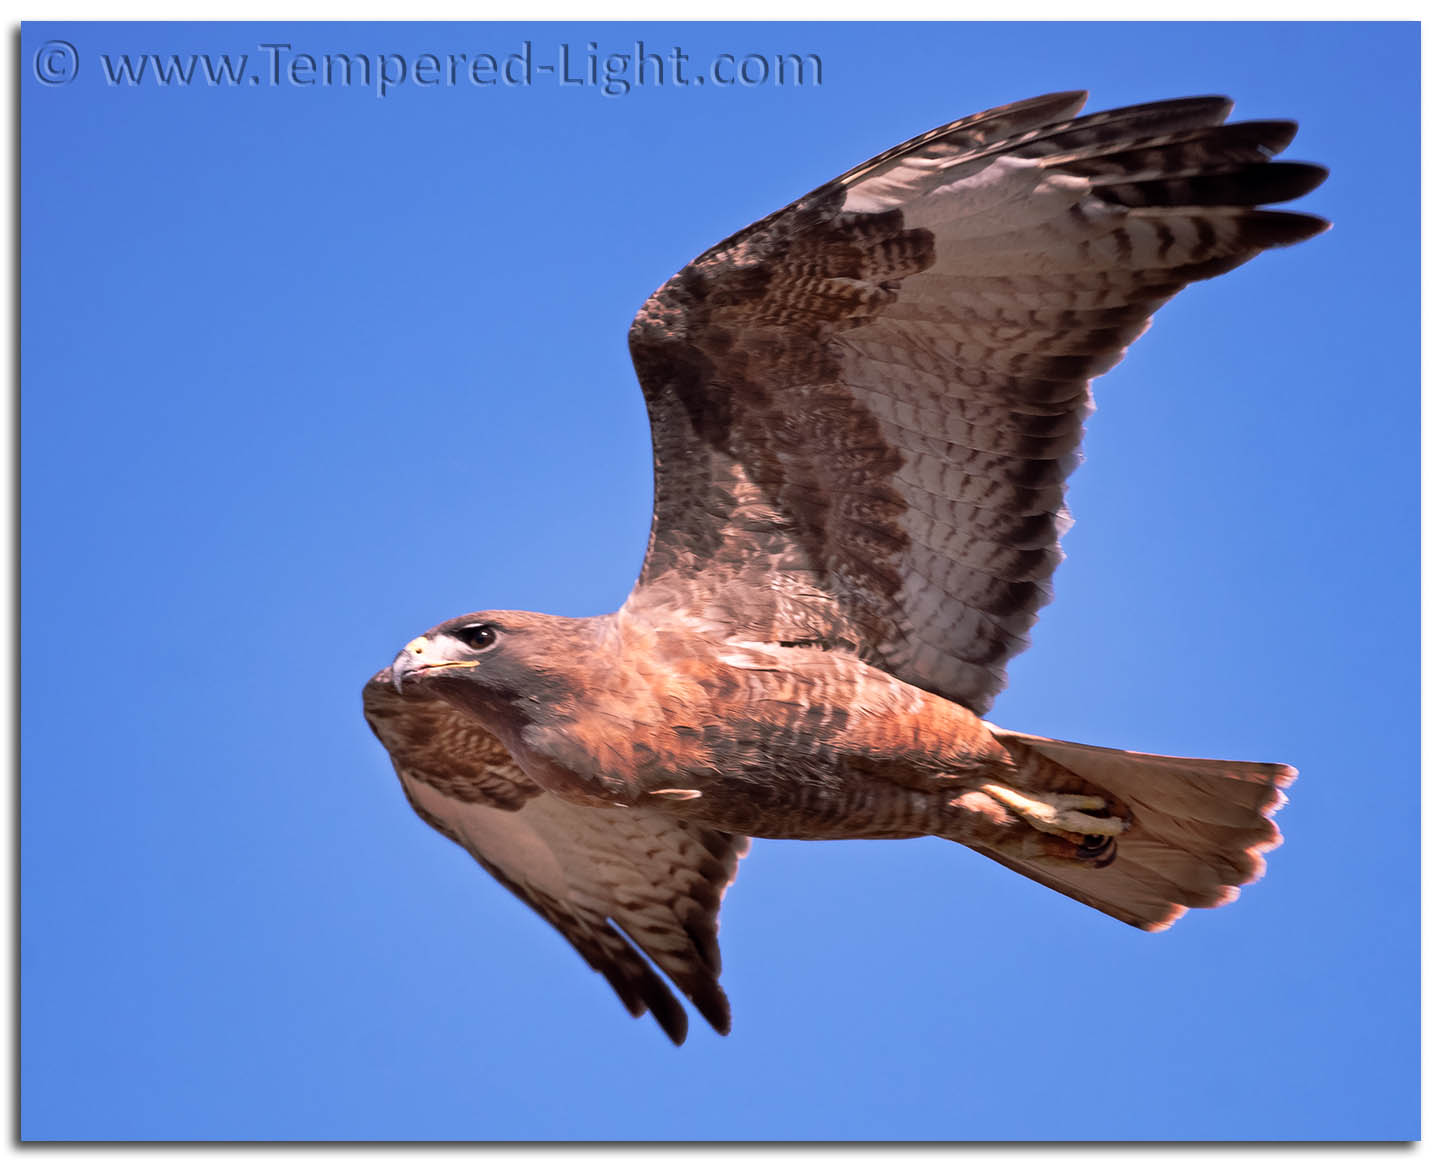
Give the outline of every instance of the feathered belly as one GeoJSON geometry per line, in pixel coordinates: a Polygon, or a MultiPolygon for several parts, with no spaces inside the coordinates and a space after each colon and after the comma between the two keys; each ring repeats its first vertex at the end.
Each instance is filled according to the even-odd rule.
{"type": "Polygon", "coordinates": [[[716,827],[762,837],[788,838],[897,837],[933,834],[942,825],[954,799],[1012,762],[984,724],[966,709],[895,680],[854,659],[834,656],[825,659],[803,658],[795,669],[751,667],[687,720],[676,718],[633,735],[639,799],[716,827]]]}

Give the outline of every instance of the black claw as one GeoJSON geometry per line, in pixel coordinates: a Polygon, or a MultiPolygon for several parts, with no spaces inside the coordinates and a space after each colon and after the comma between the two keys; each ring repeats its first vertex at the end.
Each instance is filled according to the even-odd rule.
{"type": "Polygon", "coordinates": [[[1117,847],[1115,837],[1099,835],[1089,835],[1084,837],[1078,847],[1078,853],[1080,858],[1099,868],[1109,866],[1115,859],[1117,847]]]}

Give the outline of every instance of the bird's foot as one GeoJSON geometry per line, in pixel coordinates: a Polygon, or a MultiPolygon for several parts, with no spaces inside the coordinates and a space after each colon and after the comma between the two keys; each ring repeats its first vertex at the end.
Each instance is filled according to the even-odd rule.
{"type": "MultiPolygon", "coordinates": [[[[979,788],[1039,832],[1060,838],[1067,846],[1061,850],[1096,866],[1107,866],[1115,856],[1116,839],[1129,826],[1125,820],[1107,813],[1107,800],[1096,795],[1041,791],[1025,793],[1001,784],[988,783],[979,788]]],[[[1057,846],[1053,843],[1045,845],[1048,849],[1057,846]]]]}
{"type": "Polygon", "coordinates": [[[982,785],[981,789],[1021,816],[1039,830],[1058,835],[1090,835],[1115,836],[1121,834],[1126,826],[1123,820],[1095,812],[1105,812],[1107,802],[1102,796],[1048,792],[1024,793],[1000,784],[990,783],[982,785]]]}

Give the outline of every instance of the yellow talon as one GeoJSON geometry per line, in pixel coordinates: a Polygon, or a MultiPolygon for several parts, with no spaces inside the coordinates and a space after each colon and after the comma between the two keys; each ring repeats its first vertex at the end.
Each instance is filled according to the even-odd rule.
{"type": "Polygon", "coordinates": [[[1009,787],[998,784],[984,784],[981,789],[1019,814],[1038,830],[1052,834],[1117,836],[1126,830],[1126,822],[1111,816],[1099,817],[1085,813],[1105,809],[1107,805],[1104,798],[1094,795],[1055,793],[1044,793],[1034,798],[1009,787]]]}

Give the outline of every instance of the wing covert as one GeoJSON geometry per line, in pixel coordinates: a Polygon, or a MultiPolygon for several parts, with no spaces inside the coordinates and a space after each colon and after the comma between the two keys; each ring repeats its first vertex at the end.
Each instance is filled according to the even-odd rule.
{"type": "Polygon", "coordinates": [[[424,821],[470,852],[486,870],[557,929],[593,970],[604,976],[633,1017],[649,1011],[676,1045],[687,1038],[688,1015],[646,958],[667,975],[719,1033],[730,1031],[729,1001],[719,983],[721,963],[716,923],[722,899],[749,845],[749,839],[646,811],[572,806],[543,791],[516,766],[504,746],[478,724],[441,701],[418,692],[398,693],[384,670],[368,682],[363,695],[367,720],[390,754],[408,801],[424,821]]]}
{"type": "Polygon", "coordinates": [[[628,610],[684,610],[728,636],[756,640],[797,640],[850,649],[901,678],[985,713],[1045,602],[1068,524],[1063,494],[1092,404],[1090,380],[1115,364],[1162,304],[1189,282],[1223,273],[1265,249],[1309,238],[1327,226],[1311,216],[1255,208],[1306,194],[1326,177],[1319,167],[1270,160],[1296,133],[1289,121],[1224,122],[1232,105],[1220,97],[1188,98],[1076,117],[1085,94],[1067,93],[1025,101],[954,122],[892,149],[728,239],[691,263],[650,297],[631,326],[631,351],[650,414],[655,458],[655,512],[646,560],[628,610]]]}

